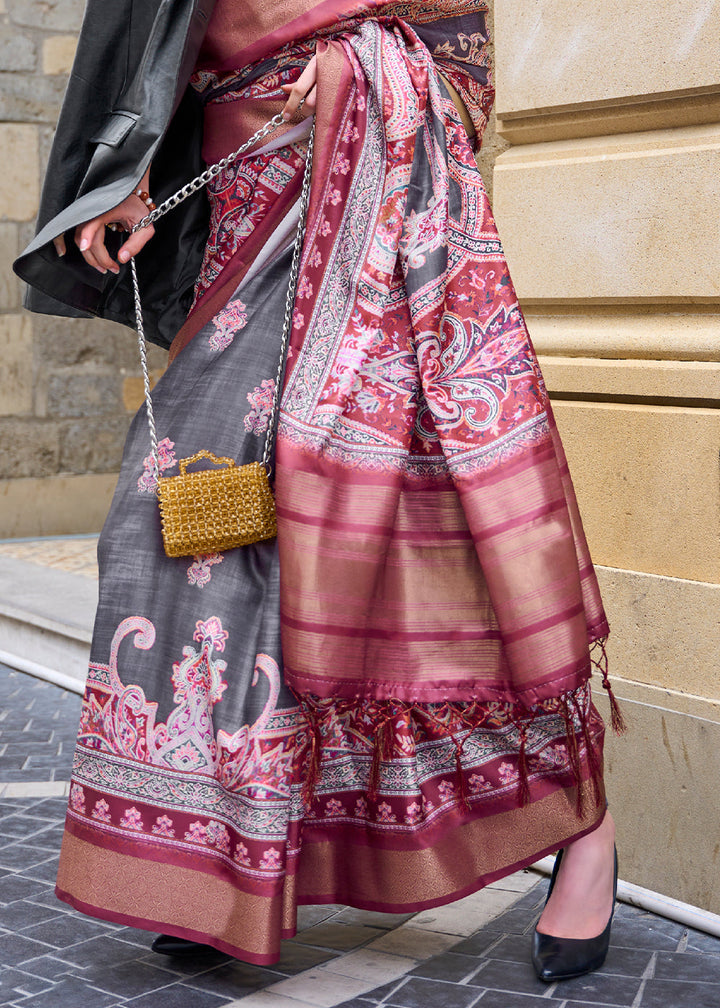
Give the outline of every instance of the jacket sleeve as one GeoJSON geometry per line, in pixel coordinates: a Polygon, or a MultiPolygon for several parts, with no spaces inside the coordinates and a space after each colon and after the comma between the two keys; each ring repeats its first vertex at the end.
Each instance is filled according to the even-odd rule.
{"type": "MultiPolygon", "coordinates": [[[[159,166],[152,188],[157,202],[191,179],[200,165],[201,123],[199,103],[187,87],[215,0],[89,0],[72,72],[53,145],[41,203],[36,237],[15,263],[15,270],[29,285],[25,306],[42,313],[81,316],[96,315],[133,326],[133,301],[127,269],[118,276],[98,273],[84,261],[71,241],[66,256],[58,258],[51,240],[117,205],[132,191],[150,163],[159,166]]],[[[206,204],[203,197],[188,201],[184,213],[159,222],[152,244],[153,255],[138,255],[139,278],[148,277],[143,299],[148,312],[146,324],[148,338],[165,346],[182,323],[188,285],[192,286],[202,252],[206,204]],[[164,272],[157,269],[158,258],[166,262],[164,272]]]]}
{"type": "Polygon", "coordinates": [[[109,111],[115,108],[128,82],[136,73],[161,0],[88,0],[75,58],[65,95],[48,163],[37,222],[38,233],[59,213],[73,203],[78,195],[81,183],[86,174],[109,111]]]}

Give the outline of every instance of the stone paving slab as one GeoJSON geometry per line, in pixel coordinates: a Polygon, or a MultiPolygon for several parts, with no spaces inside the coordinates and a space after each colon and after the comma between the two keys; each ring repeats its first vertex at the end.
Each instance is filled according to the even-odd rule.
{"type": "Polygon", "coordinates": [[[26,671],[52,679],[60,669],[62,684],[81,692],[86,678],[93,623],[98,594],[98,583],[90,576],[50,565],[46,566],[14,555],[4,554],[0,543],[0,660],[26,671]]]}
{"type": "Polygon", "coordinates": [[[86,536],[65,536],[26,540],[19,539],[0,541],[0,558],[10,558],[37,566],[59,570],[97,580],[98,576],[97,563],[97,545],[98,537],[94,535],[86,536]]]}
{"type": "Polygon", "coordinates": [[[412,915],[379,914],[337,906],[300,908],[297,938],[283,943],[282,960],[270,967],[251,966],[220,954],[183,960],[155,956],[149,948],[152,937],[145,932],[84,917],[56,899],[53,889],[80,697],[0,665],[0,965],[0,1006],[22,1008],[296,1008],[519,1008],[720,1008],[720,940],[628,906],[618,905],[610,953],[603,969],[588,977],[549,986],[537,981],[528,959],[530,936],[546,894],[547,881],[523,871],[455,904],[412,915]]]}

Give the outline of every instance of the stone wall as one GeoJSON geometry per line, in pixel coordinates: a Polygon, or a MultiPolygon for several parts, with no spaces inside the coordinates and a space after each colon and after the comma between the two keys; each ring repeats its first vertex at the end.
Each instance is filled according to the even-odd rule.
{"type": "Polygon", "coordinates": [[[611,667],[631,725],[629,735],[608,743],[609,797],[620,826],[621,875],[640,884],[720,913],[720,805],[715,794],[720,766],[720,485],[720,244],[718,237],[720,146],[720,2],[649,0],[570,5],[560,0],[495,0],[499,134],[512,146],[496,161],[494,206],[510,265],[554,402],[613,630],[610,647],[611,667]]]}
{"type": "MultiPolygon", "coordinates": [[[[84,7],[84,0],[0,0],[0,149],[3,153],[3,171],[0,175],[0,537],[98,530],[109,503],[130,418],[138,404],[139,390],[137,352],[132,333],[115,324],[32,315],[21,308],[22,286],[11,272],[11,261],[32,237],[47,156],[73,56],[84,7]]],[[[160,351],[152,356],[155,368],[162,363],[160,351]]]]}

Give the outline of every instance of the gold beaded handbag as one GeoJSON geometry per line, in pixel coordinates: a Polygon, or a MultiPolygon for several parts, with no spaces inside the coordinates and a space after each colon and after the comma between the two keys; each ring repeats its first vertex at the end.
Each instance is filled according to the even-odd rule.
{"type": "MultiPolygon", "coordinates": [[[[190,457],[179,460],[179,475],[160,476],[158,442],[150,390],[142,312],[135,259],[131,263],[137,328],[151,446],[151,456],[159,501],[163,542],[166,554],[171,557],[191,556],[219,552],[273,538],[277,533],[276,510],[269,477],[271,455],[281,387],[290,334],[309,197],[314,139],[314,122],[308,142],[305,172],[299,206],[299,216],[287,294],[280,356],[262,461],[239,465],[230,457],[219,457],[203,448],[190,457]],[[210,461],[214,467],[191,472],[186,471],[191,464],[210,461]]],[[[235,152],[211,167],[172,196],[135,226],[134,231],[149,225],[204,186],[225,168],[284,122],[278,114],[235,152]]]]}

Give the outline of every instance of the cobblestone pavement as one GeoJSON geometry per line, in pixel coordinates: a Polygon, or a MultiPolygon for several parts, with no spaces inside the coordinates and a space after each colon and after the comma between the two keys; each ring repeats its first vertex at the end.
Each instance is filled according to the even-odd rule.
{"type": "Polygon", "coordinates": [[[39,1008],[266,1008],[376,1008],[561,1008],[718,1008],[720,1004],[720,941],[630,907],[619,905],[613,930],[613,944],[604,969],[590,976],[548,987],[536,980],[528,961],[529,938],[548,885],[531,873],[521,873],[464,901],[409,917],[369,913],[336,906],[302,908],[298,937],[285,943],[282,960],[270,968],[250,966],[221,955],[184,961],[153,955],[148,933],[82,917],[55,898],[53,888],[80,697],[0,666],[0,965],[0,1005],[39,1008]]]}

